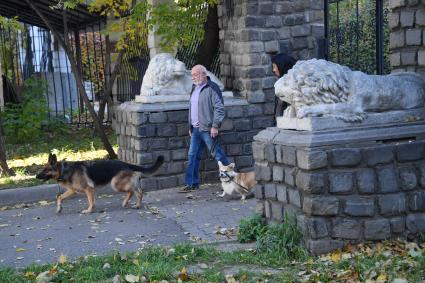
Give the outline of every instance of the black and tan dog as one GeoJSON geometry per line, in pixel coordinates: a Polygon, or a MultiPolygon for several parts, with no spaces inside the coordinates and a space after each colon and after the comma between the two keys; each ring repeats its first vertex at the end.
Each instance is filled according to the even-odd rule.
{"type": "Polygon", "coordinates": [[[50,154],[47,164],[42,171],[36,175],[36,179],[47,180],[52,179],[57,181],[62,186],[68,190],[57,198],[57,213],[61,212],[62,208],[62,201],[66,198],[73,195],[78,192],[85,192],[87,196],[89,205],[87,209],[83,210],[82,213],[92,213],[94,206],[94,189],[99,186],[103,186],[109,183],[115,191],[127,193],[122,204],[123,207],[127,206],[129,200],[135,193],[137,201],[134,208],[139,208],[143,197],[140,178],[150,176],[154,174],[164,162],[163,156],[159,156],[153,166],[146,168],[116,160],[87,161],[75,162],[57,161],[56,155],[50,154]]]}

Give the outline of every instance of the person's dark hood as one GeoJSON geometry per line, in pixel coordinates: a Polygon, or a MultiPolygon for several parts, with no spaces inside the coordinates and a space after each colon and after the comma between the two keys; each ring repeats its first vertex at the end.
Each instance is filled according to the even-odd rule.
{"type": "Polygon", "coordinates": [[[281,53],[277,54],[272,57],[272,63],[276,64],[279,70],[280,76],[282,76],[288,72],[295,64],[297,60],[291,56],[281,53]]]}

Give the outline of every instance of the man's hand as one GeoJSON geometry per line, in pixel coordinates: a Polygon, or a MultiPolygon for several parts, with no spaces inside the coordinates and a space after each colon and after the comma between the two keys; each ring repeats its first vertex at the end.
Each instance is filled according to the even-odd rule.
{"type": "Polygon", "coordinates": [[[212,126],[210,133],[211,137],[213,138],[217,137],[218,133],[218,129],[213,127],[212,126]]]}

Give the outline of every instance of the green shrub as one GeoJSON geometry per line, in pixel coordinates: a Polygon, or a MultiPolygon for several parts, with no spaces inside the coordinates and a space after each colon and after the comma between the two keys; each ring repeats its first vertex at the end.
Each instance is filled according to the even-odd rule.
{"type": "Polygon", "coordinates": [[[14,104],[8,103],[5,108],[2,119],[4,124],[4,128],[6,136],[9,142],[21,143],[36,138],[40,135],[43,123],[46,120],[48,111],[45,93],[47,88],[45,80],[33,76],[24,82],[24,88],[22,95],[23,100],[18,104],[14,104]]]}
{"type": "Polygon", "coordinates": [[[239,242],[244,243],[256,241],[259,236],[262,235],[267,228],[264,218],[259,214],[255,214],[252,218],[248,219],[243,219],[240,221],[238,235],[238,240],[239,242]]]}
{"type": "Polygon", "coordinates": [[[264,233],[260,235],[257,241],[257,252],[266,256],[270,260],[274,260],[280,262],[287,260],[300,259],[307,257],[307,252],[303,245],[301,232],[297,225],[296,217],[293,215],[285,214],[284,219],[282,223],[269,225],[264,233]]]}
{"type": "Polygon", "coordinates": [[[257,252],[265,262],[272,264],[281,263],[290,260],[299,260],[304,259],[309,255],[303,244],[302,233],[297,225],[297,221],[295,215],[284,214],[284,222],[277,224],[266,225],[264,218],[259,213],[250,218],[245,220],[243,219],[240,221],[238,237],[238,241],[242,243],[256,241],[257,252]]]}

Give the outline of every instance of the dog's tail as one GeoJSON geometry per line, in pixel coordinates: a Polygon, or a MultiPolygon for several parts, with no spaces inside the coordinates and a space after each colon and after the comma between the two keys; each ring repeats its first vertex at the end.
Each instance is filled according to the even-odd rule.
{"type": "Polygon", "coordinates": [[[151,175],[155,173],[162,165],[164,162],[164,158],[162,155],[158,157],[155,163],[155,164],[150,167],[143,167],[135,165],[129,164],[130,168],[131,169],[135,171],[141,172],[145,175],[151,175]]]}

